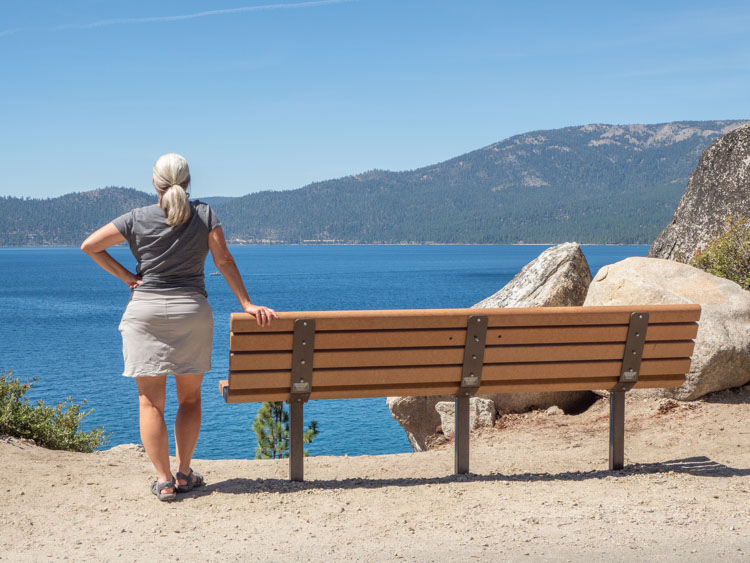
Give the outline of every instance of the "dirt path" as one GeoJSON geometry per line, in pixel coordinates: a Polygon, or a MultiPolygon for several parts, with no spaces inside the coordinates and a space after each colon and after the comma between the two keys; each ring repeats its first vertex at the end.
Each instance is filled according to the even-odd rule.
{"type": "Polygon", "coordinates": [[[426,453],[359,457],[317,457],[306,460],[306,483],[287,483],[287,461],[196,460],[194,467],[208,479],[205,489],[183,495],[174,503],[159,503],[147,490],[154,473],[147,458],[132,445],[90,455],[51,451],[12,439],[0,441],[2,511],[0,515],[0,558],[4,560],[135,560],[232,561],[263,560],[444,561],[471,560],[576,561],[580,559],[618,561],[749,561],[750,549],[750,385],[741,390],[719,393],[705,401],[677,404],[655,399],[628,398],[626,431],[626,470],[606,472],[608,447],[608,403],[602,399],[581,416],[551,415],[541,412],[503,417],[497,427],[472,436],[472,475],[452,476],[452,446],[426,453]]]}

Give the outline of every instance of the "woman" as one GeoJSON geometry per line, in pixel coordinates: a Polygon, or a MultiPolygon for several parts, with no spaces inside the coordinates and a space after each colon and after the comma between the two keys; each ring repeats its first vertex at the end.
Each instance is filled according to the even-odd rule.
{"type": "Polygon", "coordinates": [[[227,247],[220,223],[208,204],[189,200],[187,192],[190,182],[189,166],[181,155],[171,153],[159,157],[153,169],[153,184],[159,196],[158,204],[132,210],[91,234],[80,248],[105,270],[123,281],[133,291],[119,326],[122,335],[125,366],[123,376],[135,377],[139,394],[141,440],[157,472],[157,480],[152,483],[151,490],[161,501],[174,500],[177,492],[186,492],[203,484],[203,477],[191,469],[190,465],[201,427],[201,385],[204,373],[210,369],[213,328],[212,310],[206,299],[203,270],[208,251],[245,312],[254,315],[259,325],[268,325],[277,315],[273,309],[252,304],[233,258],[227,247]],[[179,406],[174,427],[177,469],[175,480],[170,467],[167,430],[164,418],[166,377],[169,373],[175,375],[179,406]],[[126,240],[137,262],[136,274],[129,272],[105,250],[126,240]]]}

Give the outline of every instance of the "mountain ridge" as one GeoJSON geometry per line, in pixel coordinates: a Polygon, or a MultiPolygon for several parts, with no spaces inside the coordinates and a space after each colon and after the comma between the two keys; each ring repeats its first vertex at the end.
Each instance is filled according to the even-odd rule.
{"type": "MultiPolygon", "coordinates": [[[[406,171],[373,170],[281,191],[266,190],[232,198],[208,197],[221,220],[230,243],[292,243],[315,242],[368,243],[548,243],[574,240],[584,243],[650,243],[668,221],[703,150],[717,138],[748,121],[744,120],[719,120],[620,125],[594,124],[522,133],[441,162],[406,171]]],[[[78,244],[87,233],[131,208],[155,202],[155,196],[129,188],[108,188],[42,200],[0,197],[0,246],[78,244]]]]}

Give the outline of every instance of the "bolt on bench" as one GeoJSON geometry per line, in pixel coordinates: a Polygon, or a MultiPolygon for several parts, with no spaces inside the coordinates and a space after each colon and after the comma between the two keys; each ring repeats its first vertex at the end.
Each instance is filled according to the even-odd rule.
{"type": "Polygon", "coordinates": [[[681,386],[689,369],[700,315],[700,305],[649,305],[643,306],[573,307],[547,308],[283,312],[270,327],[259,327],[253,316],[240,312],[231,315],[229,378],[220,382],[220,390],[227,403],[279,401],[290,402],[290,480],[303,481],[303,404],[309,400],[396,396],[454,395],[456,399],[455,449],[455,473],[469,472],[469,400],[474,394],[558,391],[610,390],[610,470],[624,467],[624,427],[625,393],[632,388],[667,388],[681,386]]]}

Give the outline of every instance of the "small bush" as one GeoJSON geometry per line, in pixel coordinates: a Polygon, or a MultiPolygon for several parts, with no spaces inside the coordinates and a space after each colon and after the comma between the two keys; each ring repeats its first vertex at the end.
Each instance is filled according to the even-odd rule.
{"type": "Polygon", "coordinates": [[[94,410],[82,411],[85,401],[79,405],[74,403],[71,396],[54,407],[46,405],[40,400],[34,406],[24,396],[38,379],[21,383],[20,379],[11,377],[13,373],[4,371],[0,375],[0,434],[33,440],[37,445],[52,449],[82,452],[91,452],[106,442],[104,427],[99,427],[87,432],[79,431],[80,422],[94,410]]]}
{"type": "Polygon", "coordinates": [[[750,290],[750,220],[742,216],[731,216],[726,219],[726,226],[724,232],[711,240],[705,250],[697,255],[691,260],[690,264],[716,276],[728,279],[737,283],[746,290],[750,290]]]}

